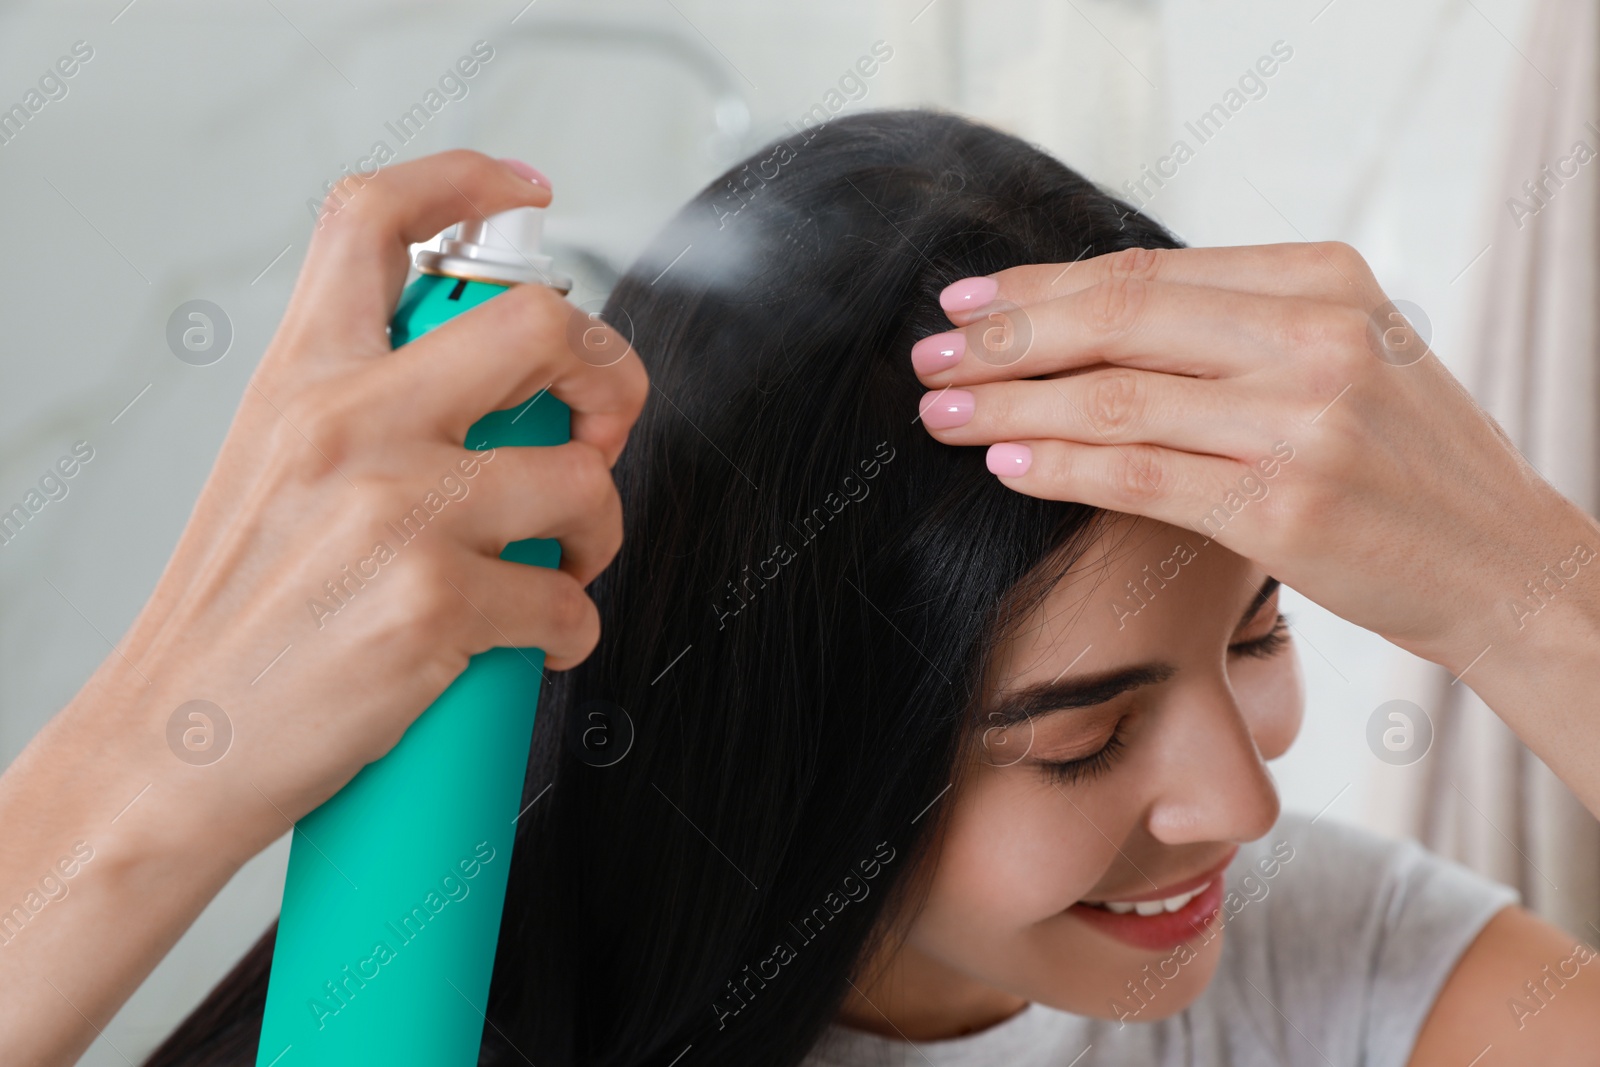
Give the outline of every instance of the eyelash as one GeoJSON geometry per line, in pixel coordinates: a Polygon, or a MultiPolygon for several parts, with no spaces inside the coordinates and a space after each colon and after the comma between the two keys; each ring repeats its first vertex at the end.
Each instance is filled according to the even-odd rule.
{"type": "Polygon", "coordinates": [[[1094,777],[1109,769],[1124,746],[1122,734],[1122,720],[1119,720],[1111,736],[1100,750],[1088,756],[1066,761],[1039,761],[1052,782],[1072,784],[1094,777]]]}
{"type": "MultiPolygon", "coordinates": [[[[1119,720],[1111,736],[1100,750],[1088,756],[1066,761],[1040,761],[1039,765],[1053,782],[1072,784],[1093,778],[1109,769],[1123,749],[1122,720],[1119,720]]],[[[1260,637],[1230,647],[1230,652],[1257,658],[1268,658],[1280,652],[1287,646],[1289,621],[1286,615],[1279,611],[1273,629],[1260,637]]]]}
{"type": "Polygon", "coordinates": [[[1289,620],[1285,614],[1279,612],[1272,630],[1262,636],[1243,643],[1230,646],[1229,651],[1236,654],[1257,658],[1268,658],[1283,650],[1289,642],[1288,631],[1289,620]]]}

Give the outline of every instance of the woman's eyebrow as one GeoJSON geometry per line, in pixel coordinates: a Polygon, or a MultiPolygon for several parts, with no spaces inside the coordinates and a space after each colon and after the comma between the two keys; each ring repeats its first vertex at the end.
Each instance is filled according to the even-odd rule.
{"type": "MultiPolygon", "coordinates": [[[[1046,683],[1040,683],[1000,694],[987,716],[989,728],[1002,728],[1060,710],[1079,709],[1105,703],[1130,690],[1164,681],[1175,673],[1176,667],[1166,662],[1149,662],[1046,683]]],[[[1238,622],[1241,627],[1252,618],[1280,586],[1279,579],[1267,577],[1238,622]]]]}
{"type": "Polygon", "coordinates": [[[988,727],[1000,728],[1060,710],[1088,707],[1104,703],[1127,691],[1164,681],[1177,671],[1170,663],[1153,662],[1123,667],[1069,679],[1037,684],[1000,694],[986,718],[988,727]]]}

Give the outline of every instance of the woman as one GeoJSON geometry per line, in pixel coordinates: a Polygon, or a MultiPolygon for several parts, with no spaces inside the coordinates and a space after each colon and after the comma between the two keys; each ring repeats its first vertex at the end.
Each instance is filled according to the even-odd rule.
{"type": "MultiPolygon", "coordinates": [[[[1596,538],[1594,527],[1530,474],[1430,355],[1405,367],[1389,347],[1351,352],[1352,323],[1382,298],[1356,258],[1335,246],[1141,255],[1175,240],[1022,141],[950,116],[893,111],[853,117],[760,153],[692,200],[615,290],[605,313],[645,354],[655,392],[615,470],[626,526],[618,559],[590,588],[603,624],[596,655],[554,679],[541,716],[485,1027],[484,1063],[1467,1063],[1490,1043],[1516,1061],[1564,1062],[1593,1038],[1600,993],[1563,935],[1514,907],[1514,895],[1437,858],[1307,818],[1282,819],[1264,761],[1286,750],[1300,722],[1300,684],[1275,601],[1279,579],[1388,638],[1458,669],[1593,807],[1600,779],[1589,761],[1600,726],[1551,708],[1597,676],[1580,583],[1512,656],[1467,662],[1502,626],[1478,613],[1529,560],[1596,538]],[[1505,1006],[1548,963],[1563,983],[1517,1018],[1505,1006]],[[1572,656],[1564,681],[1540,680],[1528,666],[1572,656]]],[[[252,1063],[271,945],[270,931],[148,1064],[252,1063]]]]}

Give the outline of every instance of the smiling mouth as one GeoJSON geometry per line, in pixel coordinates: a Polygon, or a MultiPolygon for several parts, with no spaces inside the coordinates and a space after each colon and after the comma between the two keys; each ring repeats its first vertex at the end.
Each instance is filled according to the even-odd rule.
{"type": "Polygon", "coordinates": [[[1148,917],[1164,913],[1171,913],[1179,911],[1213,884],[1211,879],[1194,889],[1168,897],[1152,900],[1083,902],[1086,906],[1104,909],[1115,914],[1125,914],[1136,913],[1141,916],[1148,917]]]}
{"type": "Polygon", "coordinates": [[[1094,901],[1080,900],[1066,910],[1109,937],[1143,950],[1165,950],[1204,932],[1221,913],[1225,871],[1239,850],[1234,845],[1216,864],[1198,874],[1147,893],[1132,895],[1128,898],[1094,901]]]}

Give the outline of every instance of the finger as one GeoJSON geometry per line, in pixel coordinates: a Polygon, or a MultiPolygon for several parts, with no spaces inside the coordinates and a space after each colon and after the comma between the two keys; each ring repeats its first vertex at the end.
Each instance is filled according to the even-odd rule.
{"type": "Polygon", "coordinates": [[[1092,444],[1148,443],[1195,453],[1245,459],[1261,447],[1263,417],[1234,384],[1124,368],[1106,368],[1064,378],[999,382],[927,392],[919,405],[922,423],[935,438],[950,445],[976,445],[1033,438],[1059,439],[1092,444]]]}
{"type": "Polygon", "coordinates": [[[601,627],[598,610],[577,579],[566,571],[476,556],[463,567],[464,580],[451,583],[460,602],[450,616],[475,652],[495,647],[545,650],[545,667],[562,671],[586,659],[597,643],[601,627]]]}
{"type": "Polygon", "coordinates": [[[1340,301],[1367,307],[1383,301],[1369,268],[1357,250],[1339,241],[1207,248],[1134,248],[1068,263],[1024,265],[954,283],[941,294],[941,304],[954,324],[965,325],[976,320],[987,305],[999,301],[1026,307],[1118,279],[1171,283],[1254,293],[1340,301]]]}
{"type": "Polygon", "coordinates": [[[1231,516],[1240,478],[1255,472],[1232,460],[1171,450],[1151,445],[1091,445],[1043,438],[992,444],[987,455],[988,468],[999,475],[1002,484],[1024,494],[1044,499],[1077,502],[1122,513],[1141,515],[1198,532],[1210,539],[1222,531],[1215,510],[1222,506],[1224,516],[1231,516]]]}
{"type": "Polygon", "coordinates": [[[642,361],[623,339],[602,323],[594,322],[552,290],[538,285],[520,285],[492,298],[391,353],[371,367],[380,408],[403,414],[408,433],[419,424],[429,426],[447,441],[461,444],[469,427],[487,412],[517,407],[545,389],[572,409],[572,437],[598,448],[613,464],[648,396],[648,379],[642,361]],[[599,349],[616,361],[602,364],[583,357],[599,349]],[[608,342],[595,347],[594,332],[606,331],[608,342]],[[574,331],[589,340],[573,342],[574,331]]]}
{"type": "Polygon", "coordinates": [[[528,538],[553,538],[561,544],[561,569],[572,574],[583,586],[592,581],[614,557],[623,539],[621,502],[604,455],[590,444],[576,442],[548,447],[501,447],[483,453],[463,452],[461,462],[478,464],[477,476],[457,481],[466,488],[459,501],[467,506],[453,510],[451,517],[464,541],[495,556],[507,543],[528,538]]]}
{"type": "Polygon", "coordinates": [[[971,325],[922,339],[912,349],[912,363],[923,383],[934,387],[1040,376],[1107,363],[1197,377],[1226,377],[1282,362],[1286,356],[1316,358],[1323,353],[1317,346],[1364,344],[1370,320],[1353,307],[1298,297],[1281,297],[1122,277],[1034,305],[991,311],[971,325]]]}
{"type": "Polygon", "coordinates": [[[545,207],[551,200],[550,188],[518,175],[508,165],[476,151],[451,150],[389,167],[369,178],[352,174],[330,193],[317,224],[289,309],[297,324],[324,336],[360,345],[362,355],[390,348],[384,331],[410,267],[409,244],[427,240],[454,223],[521,206],[545,207]]]}

